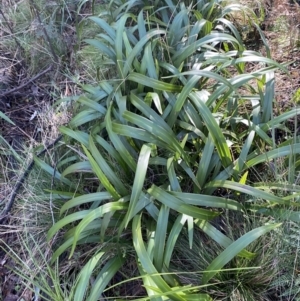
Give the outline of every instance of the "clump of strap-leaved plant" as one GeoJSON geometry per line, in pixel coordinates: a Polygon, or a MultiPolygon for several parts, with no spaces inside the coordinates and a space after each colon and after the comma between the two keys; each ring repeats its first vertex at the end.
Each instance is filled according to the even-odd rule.
{"type": "MultiPolygon", "coordinates": [[[[269,231],[279,227],[279,223],[269,223],[250,230],[234,240],[219,229],[215,219],[226,211],[237,211],[245,214],[249,211],[272,215],[275,209],[293,205],[293,197],[280,197],[265,187],[256,188],[247,184],[248,174],[252,168],[280,158],[299,153],[300,145],[288,140],[277,146],[272,130],[284,126],[284,120],[297,116],[295,109],[273,118],[272,104],[274,97],[274,70],[286,68],[257,52],[245,49],[239,33],[226,16],[242,8],[237,4],[224,5],[222,1],[166,1],[111,1],[108,11],[99,16],[89,18],[99,26],[99,35],[84,42],[94,46],[118,76],[110,80],[100,81],[97,86],[81,85],[85,92],[77,100],[78,112],[68,125],[60,129],[73,150],[72,164],[62,171],[62,180],[80,173],[84,190],[74,190],[74,195],[61,206],[61,217],[48,232],[49,240],[60,231],[65,230],[64,240],[54,253],[52,261],[67,253],[70,259],[79,248],[98,245],[98,249],[82,269],[72,290],[73,300],[93,300],[110,295],[111,278],[134,257],[138,275],[135,279],[142,280],[146,299],[196,300],[212,300],[203,290],[236,255],[250,262],[256,254],[247,250],[247,246],[269,231]],[[184,230],[188,235],[188,248],[193,248],[193,232],[201,231],[223,249],[200,274],[198,285],[185,285],[170,269],[177,240],[184,230]]],[[[62,191],[53,193],[66,196],[70,194],[62,191]]],[[[121,279],[120,286],[131,280],[121,279]]],[[[288,192],[297,187],[285,187],[288,192]]]]}

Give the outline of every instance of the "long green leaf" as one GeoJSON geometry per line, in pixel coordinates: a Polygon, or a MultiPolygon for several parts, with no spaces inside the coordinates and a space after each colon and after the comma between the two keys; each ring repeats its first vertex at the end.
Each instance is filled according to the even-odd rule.
{"type": "Polygon", "coordinates": [[[186,47],[182,48],[178,51],[176,52],[172,58],[174,65],[178,67],[184,60],[194,54],[196,49],[198,49],[202,46],[207,45],[210,43],[226,41],[226,42],[230,42],[238,44],[238,42],[235,38],[228,34],[218,33],[213,33],[211,34],[206,36],[196,41],[190,45],[186,47]]]}
{"type": "Polygon", "coordinates": [[[167,160],[167,169],[169,180],[171,187],[172,191],[181,191],[181,188],[177,177],[175,172],[174,163],[174,157],[172,157],[167,160]]]}
{"type": "Polygon", "coordinates": [[[62,176],[64,177],[69,174],[74,173],[92,172],[92,168],[90,162],[88,161],[84,161],[82,162],[78,162],[73,164],[69,166],[63,171],[62,176]]]}
{"type": "Polygon", "coordinates": [[[202,220],[210,220],[219,215],[217,212],[215,212],[208,210],[199,208],[195,206],[189,205],[162,189],[154,185],[152,185],[152,187],[148,189],[148,193],[154,197],[156,199],[165,205],[176,211],[202,220]]]}
{"type": "Polygon", "coordinates": [[[92,193],[76,197],[66,202],[62,207],[60,211],[60,215],[61,214],[67,210],[76,206],[91,202],[107,200],[111,200],[112,198],[111,194],[110,194],[107,192],[95,192],[97,193],[92,193]]]}
{"type": "Polygon", "coordinates": [[[183,193],[181,192],[171,191],[170,194],[183,201],[184,203],[197,206],[200,206],[216,208],[222,208],[232,210],[242,211],[243,210],[243,206],[238,202],[230,199],[217,196],[206,195],[202,194],[183,193]]]}
{"type": "MultiPolygon", "coordinates": [[[[157,287],[162,293],[170,291],[171,289],[169,286],[160,275],[157,270],[153,264],[145,247],[142,236],[141,229],[142,229],[141,224],[141,214],[134,216],[132,225],[133,243],[139,260],[142,266],[145,271],[151,278],[154,282],[157,287]]],[[[172,295],[174,301],[184,301],[185,299],[176,294],[172,295]]]]}
{"type": "Polygon", "coordinates": [[[156,93],[147,93],[147,94],[144,100],[143,100],[134,94],[132,92],[130,95],[130,99],[133,105],[141,111],[146,117],[152,121],[154,121],[158,125],[163,128],[167,131],[171,132],[172,131],[170,126],[166,123],[162,116],[158,114],[150,107],[150,102],[149,104],[148,97],[149,95],[154,96],[155,94],[155,98],[158,98],[156,102],[160,102],[162,97],[161,97],[156,93]]]}
{"type": "Polygon", "coordinates": [[[77,278],[78,283],[77,284],[75,291],[74,297],[74,301],[80,301],[84,300],[84,297],[87,290],[89,286],[89,282],[91,278],[93,272],[95,268],[99,261],[105,253],[106,252],[99,252],[99,253],[95,255],[86,263],[84,267],[80,272],[77,278]]]}
{"type": "Polygon", "coordinates": [[[164,82],[159,80],[154,79],[138,73],[133,72],[128,75],[126,79],[129,81],[133,81],[139,84],[141,84],[147,87],[150,87],[156,90],[162,91],[173,92],[179,92],[181,91],[183,87],[180,86],[167,83],[164,82]]]}
{"type": "Polygon", "coordinates": [[[89,135],[86,133],[82,131],[75,131],[68,128],[64,126],[61,126],[59,129],[61,133],[66,135],[74,139],[82,144],[85,144],[83,145],[88,146],[89,135]]]}
{"type": "Polygon", "coordinates": [[[262,154],[248,160],[245,165],[248,169],[260,163],[266,163],[271,161],[274,159],[282,157],[288,156],[291,154],[299,154],[300,152],[300,143],[297,143],[286,146],[280,147],[262,154]]]}
{"type": "Polygon", "coordinates": [[[93,140],[92,136],[90,136],[89,143],[89,148],[93,157],[97,163],[103,173],[111,183],[112,185],[120,195],[125,196],[128,194],[128,191],[120,179],[115,173],[112,169],[96,147],[96,146],[93,140]]]}
{"type": "Polygon", "coordinates": [[[205,144],[202,154],[198,167],[197,173],[196,176],[199,183],[200,187],[203,187],[209,175],[208,170],[211,164],[211,160],[214,150],[214,142],[211,134],[209,133],[208,137],[205,144]]]}
{"type": "MultiPolygon", "coordinates": [[[[90,243],[92,244],[95,243],[99,243],[99,230],[97,229],[93,231],[97,233],[94,236],[91,232],[91,231],[82,232],[77,243],[77,245],[81,245],[82,244],[86,245],[90,243]]],[[[73,235],[72,237],[66,238],[65,240],[53,254],[51,258],[51,264],[53,264],[64,252],[68,252],[68,249],[72,246],[74,239],[73,235]]]]}
{"type": "MultiPolygon", "coordinates": [[[[125,60],[124,61],[123,50],[123,34],[125,31],[125,24],[130,15],[128,14],[124,14],[118,21],[118,23],[115,40],[116,61],[117,66],[119,75],[123,79],[125,76],[123,72],[123,67],[125,60]]],[[[130,63],[130,67],[131,69],[131,65],[130,63]]]]}
{"type": "Polygon", "coordinates": [[[9,123],[15,126],[15,123],[6,115],[1,111],[0,112],[0,118],[2,118],[9,123]]]}
{"type": "Polygon", "coordinates": [[[69,124],[72,127],[78,127],[84,124],[92,121],[96,119],[100,119],[103,115],[103,114],[98,112],[93,109],[87,109],[79,113],[73,117],[69,124]]]}
{"type": "Polygon", "coordinates": [[[81,210],[81,211],[68,215],[65,217],[61,219],[50,228],[47,235],[47,239],[48,241],[60,230],[66,225],[71,223],[75,221],[83,219],[86,215],[90,213],[93,210],[81,210]]]}
{"type": "Polygon", "coordinates": [[[210,182],[205,186],[207,187],[224,188],[231,189],[235,191],[251,195],[259,199],[265,199],[265,200],[279,204],[282,204],[289,205],[291,201],[287,201],[282,198],[278,197],[274,195],[248,185],[237,183],[238,182],[228,181],[217,180],[215,181],[210,182]]]}
{"type": "MultiPolygon", "coordinates": [[[[100,104],[84,95],[82,95],[78,100],[78,102],[82,103],[82,104],[87,106],[88,107],[95,110],[104,115],[106,114],[106,108],[100,104]]],[[[107,95],[103,90],[103,97],[107,96],[107,95]]]]}
{"type": "Polygon", "coordinates": [[[93,16],[88,18],[90,19],[103,29],[113,40],[116,38],[116,33],[112,26],[111,26],[102,18],[97,17],[93,16]]]}
{"type": "Polygon", "coordinates": [[[234,242],[228,247],[218,256],[216,257],[206,269],[202,279],[202,284],[207,284],[209,280],[213,278],[218,272],[221,272],[221,269],[240,252],[250,244],[261,236],[274,229],[281,226],[281,222],[276,224],[272,224],[260,227],[252,230],[241,237],[234,242]]]}
{"type": "Polygon", "coordinates": [[[116,60],[116,54],[110,49],[112,48],[107,47],[104,43],[95,39],[87,39],[84,41],[93,46],[101,51],[101,53],[105,54],[114,61],[116,60]]]}
{"type": "Polygon", "coordinates": [[[106,213],[114,211],[122,210],[127,209],[128,205],[127,203],[121,202],[111,202],[103,205],[93,210],[90,210],[83,218],[80,223],[76,226],[76,231],[75,229],[73,244],[70,252],[69,259],[73,256],[77,242],[80,236],[80,233],[92,222],[96,219],[103,217],[106,213]]]}
{"type": "Polygon", "coordinates": [[[225,167],[229,166],[232,162],[230,150],[229,149],[225,138],[221,131],[219,126],[212,114],[210,110],[208,108],[197,95],[196,93],[192,92],[189,97],[191,98],[196,107],[198,107],[198,110],[202,117],[213,139],[221,160],[225,167]]]}
{"type": "Polygon", "coordinates": [[[106,124],[106,129],[108,133],[109,137],[115,148],[118,152],[119,154],[122,158],[125,163],[129,166],[132,171],[136,171],[136,162],[128,150],[124,145],[116,133],[113,131],[112,126],[111,114],[112,104],[110,104],[108,111],[105,118],[106,124]]]}
{"type": "Polygon", "coordinates": [[[140,197],[143,188],[147,170],[152,147],[151,146],[151,145],[144,144],[141,149],[137,165],[137,168],[135,174],[134,183],[133,183],[131,195],[129,207],[125,218],[125,227],[127,227],[129,222],[133,217],[133,213],[140,197]]]}
{"type": "MultiPolygon", "coordinates": [[[[155,36],[159,36],[165,34],[165,31],[163,30],[158,29],[154,29],[147,32],[147,35],[140,39],[133,49],[129,56],[127,58],[125,66],[124,64],[123,76],[126,77],[132,67],[132,62],[140,52],[142,52],[143,49],[145,44],[155,36]]],[[[126,79],[129,79],[131,74],[128,75],[130,76],[126,79]]]]}
{"type": "Polygon", "coordinates": [[[188,216],[184,214],[180,214],[177,218],[172,226],[166,245],[165,249],[164,260],[164,265],[168,268],[170,264],[174,248],[176,244],[178,238],[183,227],[187,220],[188,216]]]}
{"type": "Polygon", "coordinates": [[[98,178],[100,182],[113,197],[114,199],[118,199],[121,197],[114,187],[103,172],[101,168],[93,157],[84,145],[82,145],[83,148],[85,153],[87,156],[91,165],[93,171],[94,171],[98,178]]]}
{"type": "Polygon", "coordinates": [[[128,111],[127,110],[124,114],[124,118],[130,122],[142,128],[143,128],[154,135],[158,138],[166,143],[171,147],[172,147],[174,151],[179,153],[186,162],[188,162],[188,157],[182,148],[180,144],[174,135],[173,131],[170,128],[168,131],[163,128],[162,128],[156,123],[143,117],[128,111]]]}
{"type": "Polygon", "coordinates": [[[69,180],[63,177],[57,170],[46,163],[42,160],[40,159],[36,156],[33,157],[35,163],[41,168],[49,174],[54,178],[55,178],[61,181],[62,183],[66,184],[71,187],[75,187],[75,185],[69,180]]]}
{"type": "Polygon", "coordinates": [[[125,257],[120,257],[120,255],[118,255],[108,261],[102,268],[95,281],[93,285],[89,297],[88,295],[87,301],[91,301],[98,300],[104,295],[102,295],[104,290],[115,275],[117,271],[121,268],[125,261],[125,257]]]}
{"type": "Polygon", "coordinates": [[[170,113],[168,119],[168,125],[172,128],[188,96],[194,87],[199,81],[200,76],[197,76],[195,75],[185,84],[181,92],[180,92],[174,105],[171,112],[170,113]]]}
{"type": "Polygon", "coordinates": [[[148,142],[158,146],[164,149],[174,150],[168,145],[168,144],[160,140],[155,136],[151,134],[147,131],[143,129],[126,125],[114,123],[112,123],[112,128],[113,130],[116,134],[125,136],[140,140],[144,142],[148,142]]]}
{"type": "Polygon", "coordinates": [[[169,218],[169,208],[163,205],[161,207],[157,222],[155,234],[154,239],[154,247],[153,258],[154,264],[156,268],[159,272],[162,272],[163,268],[165,247],[167,234],[167,230],[169,218]]]}
{"type": "MultiPolygon", "coordinates": [[[[232,244],[233,242],[230,238],[225,235],[224,234],[209,223],[207,221],[203,221],[195,220],[195,224],[206,234],[212,239],[224,248],[226,248],[232,244]]],[[[253,259],[256,255],[256,253],[253,253],[246,250],[243,250],[236,255],[242,257],[249,259],[253,259]]]]}

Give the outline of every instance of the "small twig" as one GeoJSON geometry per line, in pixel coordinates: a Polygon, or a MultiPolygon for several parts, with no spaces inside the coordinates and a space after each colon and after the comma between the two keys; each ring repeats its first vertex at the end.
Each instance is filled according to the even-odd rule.
{"type": "MultiPolygon", "coordinates": [[[[20,92],[16,91],[18,92],[13,92],[9,93],[10,96],[14,96],[23,97],[24,95],[24,93],[20,92]]],[[[26,95],[27,97],[32,96],[37,96],[37,94],[33,92],[26,91],[26,95]]],[[[1,103],[1,99],[0,99],[0,103],[5,106],[3,100],[1,103]]],[[[0,94],[0,97],[4,96],[1,94],[0,94]]],[[[29,81],[27,84],[30,83],[29,81]]]]}
{"type": "Polygon", "coordinates": [[[15,88],[1,94],[0,93],[0,97],[6,96],[14,93],[17,91],[18,91],[26,86],[30,83],[34,81],[40,77],[44,74],[48,72],[52,69],[52,65],[46,69],[35,76],[27,81],[26,83],[19,86],[15,88]]]}

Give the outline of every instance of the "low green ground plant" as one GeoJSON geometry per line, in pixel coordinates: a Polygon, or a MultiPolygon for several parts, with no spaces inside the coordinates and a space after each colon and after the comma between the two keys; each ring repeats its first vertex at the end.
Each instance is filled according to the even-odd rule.
{"type": "MultiPolygon", "coordinates": [[[[297,221],[298,212],[290,214],[290,207],[297,208],[296,196],[299,186],[285,186],[285,194],[280,196],[265,183],[258,187],[251,185],[253,169],[267,170],[275,160],[295,160],[300,149],[297,139],[287,137],[280,145],[276,139],[275,129],[290,131],[285,126],[285,121],[298,115],[297,109],[293,109],[279,116],[273,117],[274,73],[278,68],[286,72],[286,67],[270,59],[267,45],[267,57],[246,49],[239,32],[227,17],[231,12],[242,9],[238,4],[225,4],[221,1],[176,2],[168,1],[111,1],[106,13],[89,18],[99,26],[99,34],[94,38],[87,39],[86,43],[95,47],[117,76],[94,85],[81,85],[85,93],[77,99],[77,113],[66,127],[60,128],[74,153],[71,165],[62,171],[61,177],[75,195],[60,208],[61,218],[49,229],[48,237],[50,241],[58,233],[65,230],[64,241],[53,254],[53,262],[66,253],[71,259],[77,250],[97,245],[96,249],[78,276],[73,300],[96,300],[101,297],[115,296],[109,284],[116,274],[134,260],[145,289],[146,298],[181,300],[210,300],[214,295],[208,288],[213,285],[222,292],[222,285],[216,285],[218,277],[228,278],[235,288],[241,287],[239,275],[246,269],[257,269],[255,259],[262,255],[260,237],[279,227],[285,219],[297,221]],[[184,283],[172,268],[178,244],[183,234],[188,237],[185,247],[193,250],[196,233],[200,232],[221,250],[206,260],[196,283],[184,283]],[[216,220],[229,212],[238,212],[242,222],[249,212],[269,216],[268,220],[230,236],[230,226],[222,232],[216,220]],[[85,191],[72,188],[70,179],[79,174],[85,191]],[[233,262],[242,262],[235,266],[235,272],[225,270],[233,262]],[[93,285],[88,282],[95,275],[93,285]],[[256,66],[249,71],[249,65],[256,66]]],[[[250,288],[246,293],[252,295],[246,300],[255,300],[258,292],[250,288]]],[[[70,191],[56,191],[56,195],[68,195],[70,191]]],[[[258,27],[263,42],[264,38],[258,27]]],[[[125,299],[129,296],[118,296],[125,299]]]]}

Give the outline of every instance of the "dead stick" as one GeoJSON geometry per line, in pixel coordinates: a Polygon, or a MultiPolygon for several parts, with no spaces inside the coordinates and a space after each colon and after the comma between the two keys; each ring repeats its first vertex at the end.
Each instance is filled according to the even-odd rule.
{"type": "MultiPolygon", "coordinates": [[[[35,162],[33,158],[23,174],[18,180],[10,196],[9,200],[8,200],[4,210],[1,212],[0,217],[0,225],[2,225],[4,221],[6,221],[7,218],[13,206],[16,197],[18,193],[18,192],[23,185],[25,180],[29,174],[33,167],[35,162]]],[[[45,153],[56,145],[56,143],[60,141],[62,137],[62,135],[60,135],[56,140],[47,146],[40,152],[35,157],[39,157],[45,153]]]]}
{"type": "Polygon", "coordinates": [[[26,83],[19,86],[6,92],[0,94],[0,97],[6,96],[10,94],[12,94],[28,85],[30,83],[34,81],[40,77],[44,74],[48,72],[52,69],[52,66],[49,67],[32,78],[26,82],[26,83]]]}

